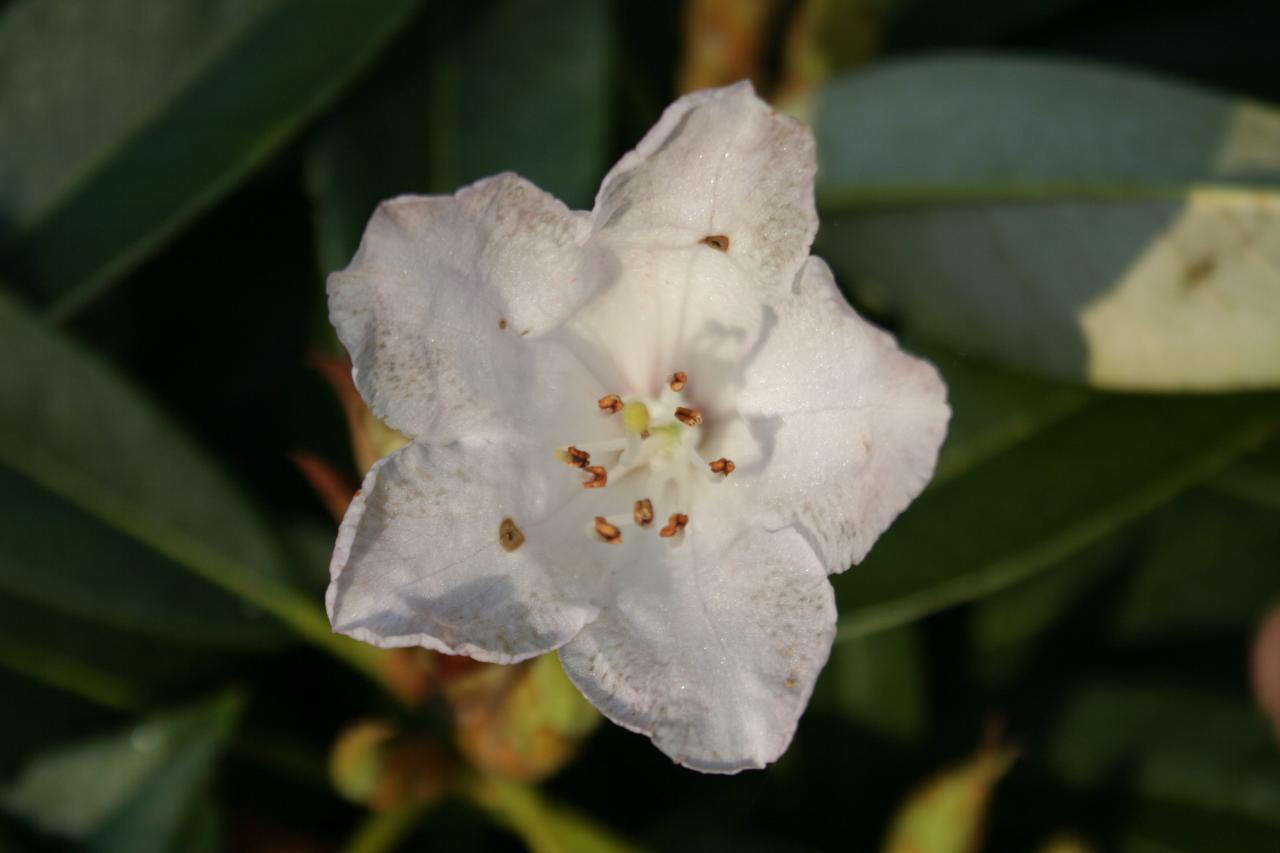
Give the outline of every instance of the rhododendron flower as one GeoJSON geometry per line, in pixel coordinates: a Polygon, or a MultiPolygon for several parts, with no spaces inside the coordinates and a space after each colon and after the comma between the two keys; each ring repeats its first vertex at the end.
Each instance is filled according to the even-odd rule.
{"type": "Polygon", "coordinates": [[[400,196],[378,207],[352,265],[329,278],[330,316],[353,359],[356,385],[376,415],[413,442],[373,467],[341,524],[326,602],[335,630],[381,646],[419,646],[494,662],[514,662],[556,650],[571,680],[604,714],[691,768],[718,773],[763,766],[786,749],[833,641],[836,613],[828,575],[857,562],[930,478],[949,414],[943,385],[933,367],[900,351],[891,337],[860,319],[838,292],[827,266],[808,252],[816,231],[814,138],[804,125],[775,113],[745,83],[682,97],[606,177],[591,213],[575,212],[514,174],[484,179],[449,197],[400,196]]]}

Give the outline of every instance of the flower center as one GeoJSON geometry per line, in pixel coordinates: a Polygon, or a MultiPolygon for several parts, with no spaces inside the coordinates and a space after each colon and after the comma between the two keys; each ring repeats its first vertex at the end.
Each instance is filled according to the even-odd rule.
{"type": "Polygon", "coordinates": [[[581,485],[589,489],[608,489],[608,499],[602,501],[603,513],[592,518],[591,532],[599,541],[610,544],[622,544],[626,527],[642,531],[656,528],[657,536],[679,543],[690,520],[690,508],[699,492],[724,480],[735,468],[729,459],[704,460],[697,451],[705,430],[702,412],[688,405],[682,393],[689,384],[689,376],[680,370],[672,375],[658,398],[628,397],[610,394],[596,401],[601,415],[616,419],[622,434],[616,438],[557,449],[558,458],[588,475],[581,485]],[[623,504],[630,503],[629,512],[621,512],[620,497],[623,504]]]}

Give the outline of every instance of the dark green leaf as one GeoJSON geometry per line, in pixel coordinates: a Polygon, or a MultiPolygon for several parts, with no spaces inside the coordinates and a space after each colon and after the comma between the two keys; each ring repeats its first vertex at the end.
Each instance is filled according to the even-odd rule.
{"type": "Polygon", "coordinates": [[[280,582],[287,574],[270,533],[243,494],[182,432],[116,374],[0,296],[0,400],[0,492],[17,505],[3,522],[6,544],[0,563],[0,586],[101,621],[206,641],[251,645],[283,636],[280,626],[205,582],[175,577],[179,565],[238,592],[280,582]]]}
{"type": "Polygon", "coordinates": [[[953,604],[987,595],[1028,577],[1101,540],[1215,472],[1247,450],[1258,445],[1275,429],[1280,413],[1280,397],[1256,396],[1187,399],[1096,396],[1069,414],[1035,430],[975,468],[931,488],[888,530],[863,564],[836,581],[842,617],[840,636],[848,638],[903,623],[953,604]]]}
{"type": "Polygon", "coordinates": [[[927,730],[926,677],[921,646],[915,628],[907,626],[852,639],[835,646],[818,682],[810,706],[813,711],[832,713],[854,724],[880,734],[906,741],[918,740],[927,730]]]}
{"type": "Polygon", "coordinates": [[[503,171],[515,171],[572,206],[589,206],[605,165],[609,111],[610,53],[610,4],[594,0],[517,0],[444,7],[407,35],[372,77],[352,94],[318,136],[312,151],[311,185],[317,203],[321,262],[325,270],[339,269],[350,260],[369,215],[380,200],[407,192],[451,193],[471,181],[503,171]]]}
{"type": "Polygon", "coordinates": [[[158,716],[111,735],[64,746],[32,761],[0,800],[6,810],[29,821],[46,833],[75,840],[91,850],[142,853],[167,850],[193,806],[220,750],[226,744],[239,713],[241,702],[233,696],[224,696],[193,708],[158,716]]]}
{"type": "Polygon", "coordinates": [[[1241,697],[1175,684],[1095,684],[1072,695],[1039,754],[1072,787],[1122,789],[1148,797],[1280,823],[1280,758],[1269,723],[1241,697]]]}
{"type": "Polygon", "coordinates": [[[103,283],[127,269],[256,166],[337,93],[419,6],[418,0],[388,0],[374,4],[297,0],[233,0],[217,3],[157,3],[146,0],[18,0],[5,9],[0,24],[0,172],[0,268],[34,304],[59,314],[71,310],[103,283]]]}
{"type": "Polygon", "coordinates": [[[819,250],[852,279],[865,298],[893,304],[911,331],[1025,369],[1111,388],[1139,390],[1240,389],[1280,385],[1280,254],[1280,111],[1136,74],[1067,62],[952,57],[891,64],[834,81],[821,95],[816,126],[821,161],[819,199],[825,217],[819,250]]]}
{"type": "Polygon", "coordinates": [[[0,666],[107,707],[134,710],[145,706],[162,697],[206,681],[211,674],[227,668],[234,661],[223,652],[189,646],[170,639],[158,642],[156,638],[127,631],[107,628],[9,594],[0,595],[0,666]]]}

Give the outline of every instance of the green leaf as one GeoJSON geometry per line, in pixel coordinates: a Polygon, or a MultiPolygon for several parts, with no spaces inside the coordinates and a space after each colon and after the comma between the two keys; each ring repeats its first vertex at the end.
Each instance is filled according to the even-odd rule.
{"type": "Polygon", "coordinates": [[[1041,749],[1045,763],[1073,788],[1111,789],[1119,787],[1145,797],[1245,816],[1280,824],[1280,757],[1268,722],[1241,697],[1190,686],[1154,683],[1095,684],[1072,694],[1041,749]]]}
{"type": "Polygon", "coordinates": [[[115,734],[67,745],[33,760],[0,799],[2,807],[50,834],[74,840],[91,850],[142,853],[167,850],[196,802],[214,762],[231,733],[242,704],[237,697],[225,695],[195,707],[155,717],[115,734]]]}
{"type": "Polygon", "coordinates": [[[821,94],[816,125],[821,160],[819,198],[825,219],[818,249],[871,301],[890,302],[911,331],[1010,365],[1109,388],[1134,390],[1241,389],[1280,385],[1280,221],[1280,110],[1142,76],[1067,62],[952,57],[891,64],[835,81],[821,94]]]}
{"type": "Polygon", "coordinates": [[[232,0],[213,4],[156,3],[145,0],[17,0],[0,16],[0,138],[7,140],[0,154],[0,269],[32,303],[61,315],[73,309],[104,283],[129,268],[276,150],[348,82],[420,5],[418,0],[390,0],[374,4],[297,0],[232,0]]]}
{"type": "Polygon", "coordinates": [[[7,593],[0,597],[0,665],[37,681],[113,709],[138,710],[175,691],[196,686],[232,664],[225,653],[206,647],[195,647],[168,639],[159,644],[155,637],[104,627],[7,593]]]}
{"type": "Polygon", "coordinates": [[[979,598],[1023,580],[1100,541],[1216,471],[1269,436],[1280,422],[1280,396],[1255,395],[1219,398],[1092,397],[1068,415],[1046,423],[981,464],[928,490],[883,536],[864,563],[835,581],[842,618],[838,636],[844,640],[911,621],[950,605],[979,598]]]}
{"type": "Polygon", "coordinates": [[[532,853],[626,853],[637,850],[634,846],[594,823],[586,816],[548,800],[537,788],[491,775],[474,776],[462,790],[470,801],[519,837],[532,853]]]}
{"type": "Polygon", "coordinates": [[[86,701],[73,695],[0,667],[0,694],[5,697],[5,723],[0,729],[0,779],[10,779],[18,761],[34,752],[46,749],[59,742],[101,729],[104,724],[118,717],[113,712],[97,703],[86,701]]]}
{"type": "Polygon", "coordinates": [[[1274,824],[1216,810],[1155,801],[1142,802],[1127,815],[1113,844],[1109,848],[1121,853],[1202,853],[1213,850],[1229,850],[1233,853],[1273,853],[1276,845],[1276,829],[1274,824]]]}
{"type": "MultiPolygon", "coordinates": [[[[116,373],[0,296],[0,400],[0,467],[10,483],[28,481],[62,502],[31,493],[32,501],[49,500],[50,512],[75,509],[90,518],[74,522],[77,537],[125,537],[158,556],[151,568],[140,567],[136,578],[128,561],[113,563],[105,555],[94,565],[32,565],[26,570],[55,573],[56,582],[20,577],[22,562],[8,563],[7,584],[119,624],[139,625],[145,619],[150,630],[161,630],[172,617],[153,611],[174,604],[140,590],[125,592],[162,566],[181,566],[207,582],[204,596],[176,581],[165,588],[182,590],[180,601],[200,601],[225,624],[233,621],[248,639],[269,637],[264,618],[247,605],[228,611],[218,586],[280,619],[314,642],[367,670],[373,651],[332,634],[319,604],[289,586],[287,569],[271,534],[250,502],[192,441],[116,373]],[[122,584],[121,592],[94,596],[93,589],[60,590],[59,583],[122,584]]],[[[48,543],[48,554],[91,561],[93,553],[78,552],[76,543],[48,543]]],[[[46,559],[37,542],[28,542],[32,559],[46,559]]],[[[213,632],[206,625],[201,639],[213,632]]]]}
{"type": "Polygon", "coordinates": [[[831,656],[821,674],[810,704],[811,711],[832,713],[851,723],[897,740],[912,742],[920,739],[927,731],[927,709],[926,677],[920,640],[914,628],[906,626],[866,636],[854,638],[833,647],[831,656]]]}
{"type": "Polygon", "coordinates": [[[0,588],[106,623],[208,642],[252,647],[282,637],[279,624],[179,567],[216,560],[243,565],[242,574],[283,579],[287,573],[271,535],[244,495],[190,440],[119,376],[0,296],[0,338],[5,344],[0,366],[0,493],[12,508],[0,522],[6,546],[0,556],[0,588]]]}
{"type": "Polygon", "coordinates": [[[1043,634],[1059,628],[1073,612],[1082,623],[1077,630],[1117,648],[1149,647],[1180,641],[1195,642],[1195,637],[1236,636],[1242,648],[1270,607],[1280,601],[1280,575],[1273,570],[1274,555],[1280,552],[1280,518],[1269,508],[1243,502],[1206,486],[1186,493],[1135,525],[1056,565],[1033,580],[991,596],[976,605],[972,624],[977,667],[997,682],[1036,661],[1032,657],[1043,634]],[[1084,601],[1104,580],[1116,578],[1106,610],[1084,601]]]}
{"type": "Polygon", "coordinates": [[[356,89],[317,136],[311,151],[310,184],[316,202],[322,268],[329,271],[347,265],[368,219],[379,200],[408,192],[450,193],[476,179],[504,171],[515,171],[572,206],[589,206],[605,165],[609,114],[610,54],[610,4],[595,0],[516,0],[460,6],[447,5],[406,35],[366,83],[356,89]]]}

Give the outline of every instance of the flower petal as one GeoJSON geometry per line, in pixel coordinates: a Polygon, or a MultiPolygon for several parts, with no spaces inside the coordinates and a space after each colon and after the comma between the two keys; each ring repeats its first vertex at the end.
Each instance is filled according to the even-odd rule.
{"type": "Polygon", "coordinates": [[[494,662],[514,662],[557,648],[571,638],[597,612],[588,602],[593,591],[591,576],[583,577],[586,532],[571,536],[562,525],[574,522],[559,510],[585,491],[548,452],[537,453],[478,442],[462,442],[442,448],[414,443],[374,465],[342,522],[333,559],[326,607],[335,630],[381,647],[419,646],[494,662]]]}
{"type": "Polygon", "coordinates": [[[352,357],[357,387],[377,416],[408,436],[444,443],[463,436],[494,438],[528,425],[530,408],[550,398],[547,381],[581,382],[585,371],[561,348],[539,338],[559,324],[610,274],[588,266],[605,260],[597,253],[592,262],[578,249],[590,227],[585,214],[574,214],[549,195],[515,175],[505,174],[475,183],[451,197],[405,196],[382,203],[371,219],[356,257],[346,269],[329,276],[330,317],[352,357]]]}
{"type": "Polygon", "coordinates": [[[838,290],[827,264],[812,257],[797,277],[794,298],[773,303],[776,318],[746,370],[737,402],[754,440],[738,440],[727,452],[744,474],[730,483],[744,512],[762,514],[762,522],[771,527],[797,525],[808,537],[831,573],[861,561],[881,533],[924,487],[931,478],[950,414],[943,383],[933,366],[900,350],[892,337],[861,319],[838,290]]]}
{"type": "Polygon", "coordinates": [[[815,147],[811,131],[800,122],[777,113],[757,97],[746,81],[728,87],[689,94],[669,106],[653,129],[608,174],[597,197],[594,215],[597,228],[634,236],[647,243],[681,246],[711,237],[728,239],[706,249],[715,252],[721,244],[726,254],[767,286],[786,287],[804,259],[818,227],[814,203],[815,147]]]}
{"type": "Polygon", "coordinates": [[[567,673],[591,702],[616,723],[649,736],[659,748],[681,764],[706,772],[731,773],[768,764],[781,754],[789,743],[833,640],[836,615],[832,590],[818,559],[802,536],[793,530],[751,531],[722,549],[715,538],[698,535],[694,527],[682,545],[668,550],[665,565],[633,565],[611,605],[559,652],[567,673]]]}

